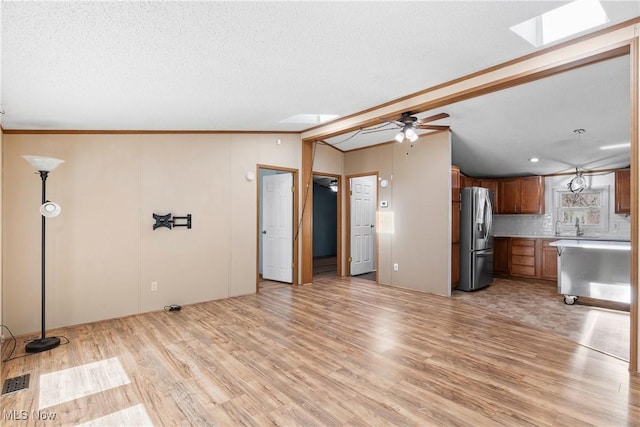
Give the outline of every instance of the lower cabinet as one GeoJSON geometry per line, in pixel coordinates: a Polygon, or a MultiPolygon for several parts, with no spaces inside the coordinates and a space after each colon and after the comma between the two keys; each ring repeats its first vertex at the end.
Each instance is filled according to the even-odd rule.
{"type": "Polygon", "coordinates": [[[508,276],[509,274],[509,246],[510,238],[506,237],[495,237],[494,240],[494,257],[493,261],[494,273],[495,275],[508,276]]]}
{"type": "Polygon", "coordinates": [[[549,244],[556,239],[521,238],[515,237],[494,237],[494,274],[497,276],[511,276],[527,278],[535,278],[549,280],[557,280],[557,249],[549,244]]]}
{"type": "Polygon", "coordinates": [[[511,252],[510,275],[514,276],[531,277],[536,277],[536,239],[516,238],[511,238],[511,252]]]}
{"type": "Polygon", "coordinates": [[[558,255],[557,248],[549,245],[552,242],[556,240],[542,240],[542,251],[541,274],[541,278],[551,280],[557,280],[558,255]]]}
{"type": "Polygon", "coordinates": [[[459,282],[459,276],[460,272],[459,261],[460,256],[459,255],[460,247],[459,243],[453,243],[451,246],[451,290],[455,289],[459,282]]]}

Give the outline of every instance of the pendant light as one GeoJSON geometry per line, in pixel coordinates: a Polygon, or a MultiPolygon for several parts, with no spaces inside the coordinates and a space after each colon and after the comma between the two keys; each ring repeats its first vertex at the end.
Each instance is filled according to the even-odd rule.
{"type": "MultiPolygon", "coordinates": [[[[579,193],[583,191],[586,187],[586,180],[583,175],[580,169],[579,164],[576,168],[576,175],[572,178],[568,184],[569,190],[573,193],[579,193]]],[[[585,129],[579,128],[581,129],[576,129],[572,132],[577,135],[577,153],[580,148],[580,134],[585,133],[585,129]]]]}

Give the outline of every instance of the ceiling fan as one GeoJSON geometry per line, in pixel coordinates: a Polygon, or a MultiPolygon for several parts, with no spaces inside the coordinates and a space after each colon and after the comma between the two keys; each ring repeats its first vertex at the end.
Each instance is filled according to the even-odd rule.
{"type": "MultiPolygon", "coordinates": [[[[396,125],[400,132],[396,135],[394,139],[399,142],[407,140],[414,142],[419,138],[414,129],[431,130],[445,130],[449,129],[449,125],[433,125],[427,123],[449,117],[449,114],[445,113],[441,113],[428,117],[419,120],[416,116],[412,116],[413,112],[403,112],[399,119],[381,119],[390,124],[396,125]]],[[[384,125],[384,129],[379,127],[361,133],[365,134],[390,129],[384,125]]]]}

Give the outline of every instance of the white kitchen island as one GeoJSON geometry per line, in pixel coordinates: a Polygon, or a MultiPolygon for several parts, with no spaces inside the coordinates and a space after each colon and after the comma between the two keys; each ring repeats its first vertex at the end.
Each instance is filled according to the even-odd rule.
{"type": "Polygon", "coordinates": [[[564,295],[564,302],[571,305],[581,296],[610,301],[626,303],[630,303],[630,273],[631,247],[630,242],[618,241],[582,240],[561,240],[550,243],[551,246],[556,246],[558,251],[558,293],[564,295]]]}

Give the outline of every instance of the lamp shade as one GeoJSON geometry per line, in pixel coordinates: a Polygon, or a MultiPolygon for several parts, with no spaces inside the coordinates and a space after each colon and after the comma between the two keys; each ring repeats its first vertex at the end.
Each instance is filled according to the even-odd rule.
{"type": "Polygon", "coordinates": [[[48,157],[29,155],[23,155],[22,157],[35,169],[38,171],[45,171],[50,172],[54,170],[58,166],[62,163],[64,163],[64,160],[48,157]]]}
{"type": "Polygon", "coordinates": [[[42,215],[47,218],[52,218],[58,216],[61,212],[61,207],[58,203],[48,201],[41,205],[40,210],[41,215],[42,215]]]}
{"type": "Polygon", "coordinates": [[[414,142],[418,140],[419,137],[418,136],[413,129],[409,128],[407,128],[405,132],[405,136],[410,142],[414,142]]]}

